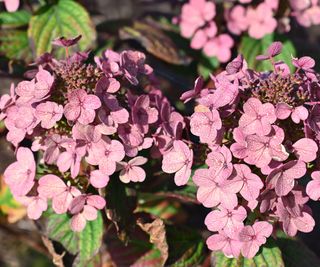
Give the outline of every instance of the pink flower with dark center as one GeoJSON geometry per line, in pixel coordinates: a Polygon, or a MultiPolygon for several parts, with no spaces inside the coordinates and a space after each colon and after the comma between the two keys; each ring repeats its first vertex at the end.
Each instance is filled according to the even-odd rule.
{"type": "Polygon", "coordinates": [[[221,251],[228,257],[235,257],[235,258],[239,257],[242,245],[242,244],[239,240],[239,232],[241,228],[237,229],[230,229],[223,230],[218,233],[211,236],[207,239],[206,243],[209,249],[213,251],[221,251]]]}
{"type": "Polygon", "coordinates": [[[300,231],[306,233],[311,232],[315,226],[315,222],[313,218],[309,213],[308,209],[302,210],[301,214],[296,214],[289,212],[289,210],[285,208],[281,202],[280,201],[277,205],[277,213],[283,225],[283,229],[286,234],[290,236],[295,236],[299,230],[300,231]]]}
{"type": "Polygon", "coordinates": [[[261,136],[270,134],[272,128],[271,124],[275,122],[276,120],[275,110],[273,105],[269,103],[262,104],[259,99],[253,98],[249,98],[243,106],[244,113],[241,117],[239,121],[239,127],[241,127],[244,134],[257,134],[261,136]]]}
{"type": "Polygon", "coordinates": [[[98,97],[94,95],[88,95],[85,90],[81,89],[76,89],[78,90],[71,91],[68,96],[68,100],[69,100],[68,104],[64,108],[64,114],[67,119],[71,121],[77,121],[82,124],[86,125],[93,122],[95,115],[95,110],[101,107],[101,103],[98,97]]]}
{"type": "Polygon", "coordinates": [[[231,174],[233,170],[233,166],[231,162],[232,160],[232,155],[230,151],[226,146],[222,146],[213,151],[209,153],[206,160],[206,164],[208,165],[211,170],[214,170],[215,179],[217,180],[222,178],[223,179],[228,178],[231,174]]]}
{"type": "Polygon", "coordinates": [[[259,222],[255,222],[252,226],[248,225],[247,225],[240,231],[239,236],[239,240],[244,243],[243,244],[241,250],[243,256],[247,258],[253,258],[259,250],[259,249],[261,245],[266,243],[267,239],[271,234],[273,230],[273,228],[271,224],[265,221],[257,221],[259,222]]]}
{"type": "Polygon", "coordinates": [[[58,121],[62,118],[63,114],[63,106],[58,104],[54,102],[46,101],[48,102],[40,103],[36,108],[35,116],[41,121],[41,127],[48,129],[53,128],[57,121],[58,121]]]}
{"type": "Polygon", "coordinates": [[[67,212],[69,206],[74,198],[82,194],[76,187],[72,186],[68,186],[56,175],[49,174],[41,177],[38,181],[39,185],[37,189],[39,196],[44,197],[42,198],[52,199],[52,207],[54,211],[58,214],[62,214],[67,212]]]}
{"type": "Polygon", "coordinates": [[[36,169],[36,165],[32,151],[29,149],[24,147],[20,147],[17,151],[16,158],[17,156],[17,161],[9,165],[4,172],[4,179],[5,183],[9,186],[12,193],[16,196],[24,196],[31,190],[34,185],[34,181],[36,169]]]}
{"type": "Polygon", "coordinates": [[[66,151],[62,152],[59,156],[56,163],[58,167],[60,172],[65,172],[69,170],[70,168],[71,173],[71,177],[74,178],[79,174],[80,168],[80,163],[82,159],[82,158],[85,154],[85,150],[80,147],[79,149],[76,145],[76,142],[73,140],[66,140],[66,142],[60,145],[66,149],[66,151]]]}
{"type": "Polygon", "coordinates": [[[193,177],[193,180],[196,185],[199,186],[197,193],[197,197],[198,201],[202,203],[206,207],[214,207],[221,203],[222,206],[228,209],[232,209],[238,205],[237,194],[241,189],[243,182],[235,179],[219,179],[217,182],[215,179],[215,170],[211,169],[197,169],[193,177]]]}
{"type": "Polygon", "coordinates": [[[128,162],[119,162],[119,166],[120,165],[122,169],[119,176],[120,180],[124,183],[129,183],[130,181],[135,182],[142,182],[145,180],[146,174],[143,168],[139,167],[147,162],[147,158],[146,158],[139,156],[132,159],[128,162]]]}
{"type": "Polygon", "coordinates": [[[266,181],[268,190],[269,189],[273,189],[274,188],[277,195],[280,196],[284,196],[288,194],[293,188],[295,184],[295,179],[298,179],[305,175],[306,171],[306,166],[304,162],[294,160],[296,161],[290,161],[287,163],[276,169],[269,174],[266,181]]]}
{"type": "Polygon", "coordinates": [[[311,162],[315,160],[317,156],[318,148],[318,146],[316,142],[309,138],[301,138],[292,145],[293,149],[294,152],[298,159],[307,163],[307,162],[311,162]]]}
{"type": "Polygon", "coordinates": [[[47,200],[44,198],[40,196],[33,196],[29,197],[25,196],[20,196],[22,197],[17,197],[16,200],[21,203],[25,206],[27,207],[27,214],[30,219],[37,220],[41,217],[42,213],[47,210],[48,205],[47,204],[47,200]]]}
{"type": "Polygon", "coordinates": [[[226,209],[223,207],[218,207],[218,209],[212,211],[207,215],[205,219],[205,223],[208,229],[209,230],[215,232],[215,231],[219,231],[226,228],[234,229],[234,228],[243,226],[243,222],[247,216],[247,212],[246,211],[242,206],[238,206],[237,208],[229,210],[230,209],[226,209]]]}
{"type": "Polygon", "coordinates": [[[188,181],[191,174],[191,168],[193,161],[193,151],[182,141],[173,141],[173,148],[163,156],[162,166],[162,170],[167,173],[175,173],[174,179],[177,186],[185,185],[188,181]]]}
{"type": "Polygon", "coordinates": [[[306,191],[306,192],[311,199],[315,201],[316,201],[320,200],[320,171],[315,171],[311,174],[312,180],[307,184],[306,191]]]}
{"type": "Polygon", "coordinates": [[[247,157],[244,159],[246,163],[252,164],[257,166],[257,167],[261,168],[268,165],[272,161],[270,160],[283,161],[288,158],[288,154],[285,150],[284,146],[281,144],[284,139],[284,133],[282,129],[274,125],[272,132],[267,136],[250,135],[246,137],[247,149],[247,157]]]}
{"type": "Polygon", "coordinates": [[[252,173],[250,168],[247,165],[243,164],[235,164],[234,167],[236,171],[236,177],[233,179],[238,179],[242,181],[243,185],[240,191],[240,193],[245,199],[249,201],[256,200],[260,194],[260,189],[262,189],[264,185],[260,178],[256,174],[252,173]]]}
{"type": "Polygon", "coordinates": [[[101,172],[107,175],[112,175],[116,170],[116,163],[120,162],[124,157],[125,153],[123,145],[117,140],[112,140],[107,137],[105,137],[99,141],[93,148],[92,146],[92,157],[87,157],[86,159],[89,164],[98,165],[101,172]]]}
{"type": "Polygon", "coordinates": [[[213,110],[205,112],[196,112],[192,114],[190,122],[191,132],[195,135],[200,137],[200,141],[203,143],[211,143],[215,141],[217,134],[217,130],[221,129],[222,125],[221,119],[218,111],[213,109],[213,110]]]}
{"type": "Polygon", "coordinates": [[[155,123],[158,119],[158,112],[156,108],[150,106],[150,100],[149,96],[145,95],[140,95],[137,99],[134,104],[131,111],[133,123],[137,124],[142,129],[143,133],[147,133],[149,129],[149,124],[155,123]]]}
{"type": "Polygon", "coordinates": [[[84,229],[86,225],[86,221],[93,221],[97,219],[98,214],[98,210],[100,210],[104,208],[106,204],[105,199],[98,195],[80,195],[73,199],[69,207],[69,211],[73,216],[71,220],[71,229],[76,232],[80,232],[84,229]]]}

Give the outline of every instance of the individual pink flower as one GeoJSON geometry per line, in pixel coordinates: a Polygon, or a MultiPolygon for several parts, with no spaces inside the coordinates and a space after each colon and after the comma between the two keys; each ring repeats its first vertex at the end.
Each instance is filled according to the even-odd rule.
{"type": "Polygon", "coordinates": [[[234,43],[233,39],[227,34],[221,34],[209,40],[205,45],[203,49],[204,53],[208,56],[216,56],[219,61],[224,63],[228,61],[231,57],[231,48],[233,47],[234,43]]]}
{"type": "Polygon", "coordinates": [[[209,230],[215,232],[215,231],[219,231],[225,228],[229,228],[233,229],[240,226],[240,227],[243,226],[243,222],[247,216],[247,212],[246,211],[242,206],[238,206],[237,208],[229,210],[230,209],[225,209],[224,207],[220,207],[217,209],[212,211],[207,215],[205,219],[205,223],[208,229],[209,230]]]}
{"type": "Polygon", "coordinates": [[[21,1],[17,0],[0,0],[4,2],[6,10],[9,12],[13,12],[17,11],[19,7],[19,2],[21,1]]]}
{"type": "Polygon", "coordinates": [[[197,193],[197,197],[198,201],[202,203],[206,207],[214,207],[221,203],[222,206],[229,209],[232,209],[237,206],[238,202],[236,193],[239,192],[244,182],[234,179],[229,179],[223,178],[215,180],[215,170],[209,169],[197,169],[193,177],[193,180],[196,185],[199,186],[197,193]]]}
{"type": "Polygon", "coordinates": [[[264,37],[266,35],[273,32],[276,28],[277,24],[277,22],[273,17],[273,12],[271,8],[266,4],[265,3],[261,3],[254,9],[250,7],[248,8],[247,13],[247,18],[249,26],[248,31],[249,35],[252,37],[256,39],[260,39],[264,37]]]}
{"type": "Polygon", "coordinates": [[[70,226],[71,224],[71,229],[76,232],[80,232],[85,228],[87,220],[88,221],[92,221],[97,219],[98,214],[98,210],[100,210],[104,208],[106,204],[105,199],[98,195],[80,195],[73,199],[69,207],[69,212],[73,215],[71,219],[70,226]]]}
{"type": "Polygon", "coordinates": [[[228,257],[235,257],[235,258],[239,257],[242,245],[242,244],[239,240],[239,232],[241,228],[237,229],[228,230],[230,229],[223,230],[218,233],[211,236],[207,239],[206,243],[209,249],[213,251],[221,251],[228,257]]]}
{"type": "Polygon", "coordinates": [[[182,36],[188,38],[192,37],[196,30],[202,26],[207,22],[211,21],[214,17],[216,13],[215,4],[211,2],[204,0],[190,0],[189,2],[182,6],[181,18],[180,27],[182,36]]]}
{"type": "Polygon", "coordinates": [[[285,103],[278,103],[276,107],[276,114],[277,118],[282,120],[287,119],[290,115],[291,113],[291,118],[293,122],[297,124],[300,123],[301,120],[304,121],[307,119],[309,114],[307,109],[303,106],[299,106],[294,108],[285,103]]]}
{"type": "Polygon", "coordinates": [[[185,185],[188,181],[191,174],[191,168],[193,161],[193,152],[183,141],[177,140],[173,142],[173,148],[163,156],[162,166],[162,170],[167,173],[175,173],[174,179],[177,186],[185,185]]]}
{"type": "Polygon", "coordinates": [[[143,133],[147,133],[149,128],[149,124],[155,123],[158,119],[158,112],[156,108],[150,106],[150,100],[149,96],[145,95],[140,95],[142,96],[139,96],[135,102],[135,103],[132,108],[132,117],[133,123],[137,124],[143,131],[143,133]]]}
{"type": "Polygon", "coordinates": [[[79,35],[73,38],[68,39],[62,36],[62,37],[57,38],[52,41],[52,44],[58,46],[65,47],[69,47],[74,45],[78,43],[78,42],[81,38],[83,36],[79,35]]]}
{"type": "Polygon", "coordinates": [[[235,5],[231,10],[226,10],[225,15],[225,16],[227,23],[228,30],[232,33],[238,35],[247,30],[248,26],[249,26],[247,17],[246,16],[246,10],[243,6],[239,5],[235,5]]]}
{"type": "Polygon", "coordinates": [[[214,171],[214,179],[218,180],[222,178],[222,179],[227,178],[230,176],[233,170],[233,166],[231,162],[232,160],[232,155],[230,151],[226,146],[221,146],[223,147],[219,147],[215,150],[214,150],[207,155],[206,163],[209,167],[210,169],[214,171]]]}
{"type": "Polygon", "coordinates": [[[129,183],[130,181],[135,182],[141,182],[145,180],[146,174],[143,168],[139,167],[147,162],[147,158],[146,158],[139,156],[132,159],[127,162],[119,162],[119,166],[120,165],[122,169],[119,176],[120,180],[124,183],[129,183]]]}
{"type": "Polygon", "coordinates": [[[250,135],[246,137],[247,151],[246,150],[247,157],[243,160],[247,163],[255,165],[260,168],[267,166],[271,161],[271,160],[282,161],[286,160],[288,158],[288,154],[281,142],[284,140],[284,131],[280,128],[274,125],[272,132],[267,136],[250,135]]]}
{"type": "Polygon", "coordinates": [[[142,144],[144,140],[144,136],[139,126],[135,124],[123,124],[118,126],[118,134],[123,143],[128,145],[129,146],[136,147],[141,145],[142,144]]]}
{"type": "Polygon", "coordinates": [[[6,169],[4,173],[4,179],[5,183],[9,186],[12,193],[16,196],[24,196],[31,190],[34,185],[34,181],[36,168],[36,165],[32,151],[29,148],[21,147],[17,150],[16,158],[17,156],[17,161],[9,165],[6,169]]]}
{"type": "Polygon", "coordinates": [[[98,188],[104,188],[108,184],[110,177],[99,170],[95,170],[90,173],[90,183],[93,187],[98,188]]]}
{"type": "Polygon", "coordinates": [[[124,148],[122,144],[117,140],[112,140],[107,137],[105,137],[99,141],[93,148],[92,146],[92,156],[86,158],[87,162],[94,165],[99,165],[99,170],[103,173],[107,175],[112,175],[116,170],[116,163],[121,161],[124,158],[125,154],[124,148]]]}
{"type": "Polygon", "coordinates": [[[277,195],[280,196],[284,196],[288,194],[293,188],[295,184],[295,179],[298,179],[305,175],[306,171],[306,166],[304,162],[294,160],[296,161],[289,161],[289,162],[274,170],[269,174],[266,181],[268,190],[269,189],[273,189],[274,188],[277,195]]]}
{"type": "Polygon", "coordinates": [[[200,142],[209,144],[214,142],[217,136],[217,130],[221,129],[222,125],[221,119],[218,111],[213,109],[214,110],[208,111],[210,110],[203,112],[194,112],[191,117],[190,124],[191,130],[190,128],[191,133],[195,135],[200,137],[200,142]]]}
{"type": "Polygon", "coordinates": [[[264,185],[260,178],[256,174],[252,173],[250,168],[247,165],[243,164],[235,164],[234,166],[236,173],[236,177],[233,179],[238,179],[242,181],[243,185],[240,191],[240,193],[247,201],[256,200],[260,194],[260,190],[262,189],[264,185]]]}
{"type": "Polygon", "coordinates": [[[263,221],[257,221],[259,222],[255,222],[252,226],[248,225],[247,225],[243,228],[239,234],[239,240],[244,243],[243,244],[241,250],[243,256],[247,258],[253,258],[259,250],[259,249],[261,245],[266,243],[267,239],[271,234],[273,230],[273,228],[271,224],[267,222],[263,221]]]}
{"type": "Polygon", "coordinates": [[[305,71],[312,71],[312,70],[315,66],[315,60],[312,58],[308,56],[304,56],[300,58],[294,58],[292,59],[292,63],[296,68],[301,69],[305,71]]]}
{"type": "Polygon", "coordinates": [[[72,186],[68,186],[56,175],[49,174],[41,177],[38,181],[39,185],[37,189],[39,196],[43,198],[52,199],[52,207],[54,211],[58,214],[62,214],[67,211],[70,204],[74,198],[82,194],[76,187],[72,186]]]}
{"type": "Polygon", "coordinates": [[[76,146],[76,142],[73,140],[69,140],[62,144],[62,146],[67,150],[60,154],[57,160],[57,165],[59,169],[60,172],[65,172],[70,169],[71,173],[71,177],[74,178],[79,174],[80,168],[80,163],[85,153],[85,150],[76,146]]]}
{"type": "Polygon", "coordinates": [[[316,159],[318,150],[318,146],[316,142],[309,138],[301,138],[292,145],[293,149],[294,152],[298,159],[307,163],[307,162],[311,162],[316,159]]]}
{"type": "Polygon", "coordinates": [[[71,91],[68,96],[68,100],[69,100],[68,104],[64,108],[64,114],[67,119],[71,121],[77,121],[82,124],[86,125],[93,122],[95,115],[95,110],[101,107],[101,103],[98,97],[94,95],[88,95],[85,90],[81,89],[76,89],[78,90],[71,91]]]}
{"type": "Polygon", "coordinates": [[[95,88],[98,96],[98,92],[112,93],[110,94],[112,94],[117,92],[120,88],[121,87],[120,82],[119,83],[116,79],[103,76],[97,83],[95,88]]]}
{"type": "Polygon", "coordinates": [[[239,121],[239,127],[241,127],[244,134],[257,134],[261,136],[270,134],[272,127],[270,125],[276,121],[275,109],[273,105],[269,103],[262,104],[260,100],[256,98],[249,98],[243,106],[244,113],[241,117],[239,121]]]}
{"type": "Polygon", "coordinates": [[[45,140],[45,146],[46,148],[44,152],[43,158],[46,163],[50,164],[54,164],[57,160],[60,154],[60,150],[61,146],[60,145],[62,141],[62,140],[61,136],[57,134],[52,134],[54,135],[48,136],[45,140]]]}
{"type": "Polygon", "coordinates": [[[283,46],[281,42],[277,41],[278,42],[274,42],[268,47],[265,55],[259,55],[255,58],[258,60],[267,60],[271,59],[276,56],[280,54],[282,50],[283,46]]]}
{"type": "Polygon", "coordinates": [[[320,8],[318,4],[315,4],[301,12],[298,12],[294,13],[299,24],[300,24],[305,27],[309,27],[312,25],[319,25],[320,23],[320,8]]]}
{"type": "Polygon", "coordinates": [[[35,114],[38,119],[41,120],[41,127],[48,129],[53,128],[57,121],[58,121],[62,118],[63,114],[63,106],[56,103],[55,102],[47,101],[48,102],[41,103],[37,105],[35,114]]]}
{"type": "Polygon", "coordinates": [[[29,196],[31,197],[24,196],[20,196],[22,197],[17,197],[17,199],[16,200],[21,203],[25,206],[27,207],[27,214],[30,219],[37,220],[41,217],[42,213],[47,210],[47,206],[48,207],[46,198],[44,198],[40,196],[29,196]]]}
{"type": "Polygon", "coordinates": [[[210,21],[205,27],[197,30],[191,41],[191,45],[190,43],[191,48],[196,49],[202,49],[208,41],[216,35],[218,30],[215,22],[214,21],[210,21]]]}
{"type": "Polygon", "coordinates": [[[307,184],[306,188],[306,192],[311,199],[315,201],[318,201],[320,198],[320,171],[315,171],[311,174],[312,180],[307,184]]]}
{"type": "Polygon", "coordinates": [[[72,131],[72,136],[75,141],[76,139],[76,146],[79,147],[84,147],[88,154],[92,153],[92,150],[95,145],[100,141],[102,136],[101,135],[97,126],[91,125],[83,125],[79,123],[78,123],[73,126],[72,131]]]}
{"type": "Polygon", "coordinates": [[[284,232],[288,235],[291,236],[295,236],[299,230],[300,231],[306,233],[311,232],[315,226],[315,222],[312,216],[306,211],[308,210],[302,210],[301,214],[297,214],[290,212],[284,206],[280,201],[277,205],[277,213],[282,223],[284,232]]]}

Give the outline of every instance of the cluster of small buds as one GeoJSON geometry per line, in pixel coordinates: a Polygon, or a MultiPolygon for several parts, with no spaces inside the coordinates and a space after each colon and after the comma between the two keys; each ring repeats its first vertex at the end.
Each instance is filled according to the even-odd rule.
{"type": "MultiPolygon", "coordinates": [[[[210,250],[222,250],[227,257],[238,257],[241,253],[244,257],[251,258],[255,256],[261,246],[274,231],[281,229],[290,236],[295,236],[298,231],[311,232],[315,225],[311,210],[307,205],[309,198],[316,201],[320,199],[320,178],[319,163],[317,158],[319,151],[320,85],[317,74],[312,69],[316,63],[311,57],[293,58],[292,63],[296,68],[295,73],[290,73],[289,68],[285,63],[275,61],[274,57],[281,53],[282,43],[275,42],[268,49],[267,54],[258,56],[258,60],[270,60],[274,68],[274,71],[260,72],[249,69],[244,59],[240,55],[226,66],[226,71],[211,77],[215,88],[204,88],[201,77],[196,80],[194,89],[183,94],[181,100],[187,102],[193,99],[197,102],[194,111],[189,119],[190,131],[194,136],[199,138],[199,142],[206,150],[206,157],[193,175],[193,181],[198,188],[197,199],[206,207],[214,209],[206,216],[205,223],[209,230],[215,232],[206,242],[210,250]],[[280,93],[281,98],[271,101],[264,96],[268,93],[275,96],[280,87],[271,82],[281,78],[294,84],[289,89],[280,93]],[[299,180],[308,178],[312,178],[305,188],[299,180]]],[[[163,171],[170,173],[175,172],[177,184],[187,183],[185,179],[192,167],[192,150],[182,141],[175,141],[172,149],[163,157],[163,171]]]]}
{"type": "Polygon", "coordinates": [[[320,24],[320,5],[318,0],[293,0],[288,2],[288,6],[284,8],[279,6],[279,0],[268,0],[260,1],[256,4],[250,0],[242,0],[229,2],[221,1],[221,6],[213,1],[201,0],[189,0],[189,2],[185,3],[182,8],[180,17],[176,20],[179,24],[182,36],[186,38],[191,38],[191,48],[196,49],[202,49],[207,56],[215,56],[221,62],[228,62],[231,57],[231,50],[234,44],[232,35],[237,36],[247,32],[250,37],[257,39],[262,39],[265,35],[273,33],[277,29],[282,32],[286,32],[290,30],[290,17],[294,17],[300,25],[307,27],[320,24]],[[223,8],[222,17],[215,12],[217,8],[223,8]],[[220,25],[223,20],[222,25],[226,25],[228,32],[220,25]]]}
{"type": "Polygon", "coordinates": [[[4,173],[4,179],[16,199],[27,206],[28,216],[33,219],[38,219],[51,202],[52,210],[58,214],[67,213],[71,215],[71,227],[75,232],[84,229],[86,222],[97,218],[97,211],[104,208],[106,203],[103,197],[93,193],[107,186],[110,177],[118,171],[120,180],[124,183],[144,181],[146,176],[143,166],[147,163],[148,159],[139,155],[140,150],[150,149],[152,157],[159,158],[171,148],[175,140],[179,139],[185,125],[183,117],[175,111],[168,101],[154,85],[154,79],[145,79],[146,86],[139,85],[139,76],[152,76],[152,68],[145,63],[145,54],[135,51],[125,51],[118,53],[107,49],[102,58],[95,58],[95,64],[87,63],[88,53],[79,52],[69,56],[68,47],[74,45],[81,37],[69,40],[62,38],[55,40],[53,44],[65,47],[67,56],[65,60],[56,60],[49,54],[43,55],[38,61],[38,69],[27,72],[31,79],[18,83],[16,87],[12,85],[10,94],[3,95],[0,100],[0,117],[8,130],[7,139],[16,149],[17,161],[8,166],[4,173]],[[20,145],[25,138],[32,141],[31,149],[20,145]],[[36,162],[32,152],[37,152],[38,157],[36,162]],[[38,166],[43,166],[39,172],[38,166]]]}

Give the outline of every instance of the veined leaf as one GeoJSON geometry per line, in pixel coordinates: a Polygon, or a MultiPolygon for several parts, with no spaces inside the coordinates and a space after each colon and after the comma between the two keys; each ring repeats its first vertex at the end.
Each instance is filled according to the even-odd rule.
{"type": "Polygon", "coordinates": [[[294,68],[291,63],[291,56],[295,56],[296,52],[295,48],[293,44],[289,39],[285,39],[283,36],[272,34],[268,34],[263,38],[259,40],[252,38],[248,36],[243,36],[239,47],[238,52],[242,54],[247,62],[249,67],[258,71],[263,71],[272,70],[272,66],[270,62],[266,60],[262,61],[256,60],[256,56],[266,53],[268,47],[272,42],[277,41],[282,41],[283,45],[282,53],[274,58],[278,61],[280,60],[284,62],[289,66],[292,71],[294,68]]]}
{"type": "Polygon", "coordinates": [[[1,12],[0,15],[0,26],[3,27],[7,28],[8,27],[18,27],[27,25],[29,23],[31,16],[31,15],[28,11],[24,10],[18,10],[20,11],[12,12],[1,12]]]}
{"type": "Polygon", "coordinates": [[[70,217],[66,214],[52,214],[48,215],[47,234],[49,238],[62,244],[67,251],[72,254],[77,255],[73,265],[78,267],[83,266],[88,266],[89,262],[94,256],[98,251],[101,245],[103,232],[103,222],[102,217],[100,212],[98,212],[98,218],[94,221],[87,221],[86,227],[82,232],[78,233],[72,231],[70,227],[70,217]]]}
{"type": "Polygon", "coordinates": [[[82,37],[78,44],[81,50],[85,50],[92,46],[96,38],[96,32],[88,13],[81,5],[71,0],[58,0],[57,2],[49,6],[42,7],[31,19],[29,26],[28,35],[34,45],[35,55],[39,56],[46,52],[50,52],[52,48],[52,44],[51,43],[53,39],[63,36],[67,38],[75,37],[81,33],[82,37]]]}

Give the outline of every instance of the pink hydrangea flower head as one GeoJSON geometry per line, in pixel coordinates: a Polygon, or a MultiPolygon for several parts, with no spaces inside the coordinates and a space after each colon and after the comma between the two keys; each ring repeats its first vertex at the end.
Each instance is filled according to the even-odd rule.
{"type": "Polygon", "coordinates": [[[221,119],[218,111],[214,109],[210,111],[210,110],[203,112],[195,112],[191,117],[190,125],[191,129],[191,133],[195,135],[200,137],[200,141],[203,143],[207,143],[209,144],[215,141],[215,140],[217,136],[217,130],[221,129],[222,125],[221,119]]]}
{"type": "Polygon", "coordinates": [[[124,183],[129,183],[130,181],[135,182],[142,182],[145,180],[146,174],[143,168],[139,167],[147,162],[147,158],[146,158],[139,156],[132,159],[127,162],[119,162],[120,165],[122,169],[119,176],[120,180],[124,183]]]}
{"type": "Polygon", "coordinates": [[[49,174],[41,177],[38,181],[39,185],[37,189],[40,197],[48,199],[52,199],[52,207],[54,211],[58,214],[62,214],[68,211],[69,206],[74,198],[82,194],[76,187],[72,186],[68,186],[56,175],[49,174]]]}
{"type": "Polygon", "coordinates": [[[4,173],[4,179],[5,183],[9,186],[12,193],[16,196],[24,196],[31,190],[35,183],[34,181],[36,168],[36,164],[31,150],[24,147],[20,147],[17,151],[17,161],[13,163],[7,167],[4,173]]]}
{"type": "Polygon", "coordinates": [[[249,98],[243,106],[244,113],[241,117],[239,121],[239,127],[241,127],[243,132],[248,135],[256,133],[261,136],[270,134],[272,127],[270,125],[276,121],[275,109],[273,105],[269,103],[262,104],[259,99],[255,98],[249,98]]]}
{"type": "Polygon", "coordinates": [[[68,98],[69,102],[64,108],[64,114],[67,119],[74,122],[78,121],[80,123],[86,125],[93,122],[95,115],[95,110],[101,107],[101,103],[98,97],[94,95],[88,95],[85,90],[81,89],[77,89],[69,93],[68,98]]]}
{"type": "Polygon", "coordinates": [[[173,148],[163,156],[162,166],[162,170],[167,173],[175,173],[175,182],[177,186],[185,185],[188,181],[191,174],[191,168],[193,161],[193,152],[183,141],[177,140],[173,142],[173,148]]]}
{"type": "Polygon", "coordinates": [[[271,224],[267,222],[263,221],[257,221],[259,222],[255,222],[252,226],[248,225],[243,228],[239,234],[239,238],[243,243],[241,250],[243,256],[247,258],[253,258],[259,250],[260,246],[266,243],[267,238],[272,234],[273,228],[271,224]]]}

